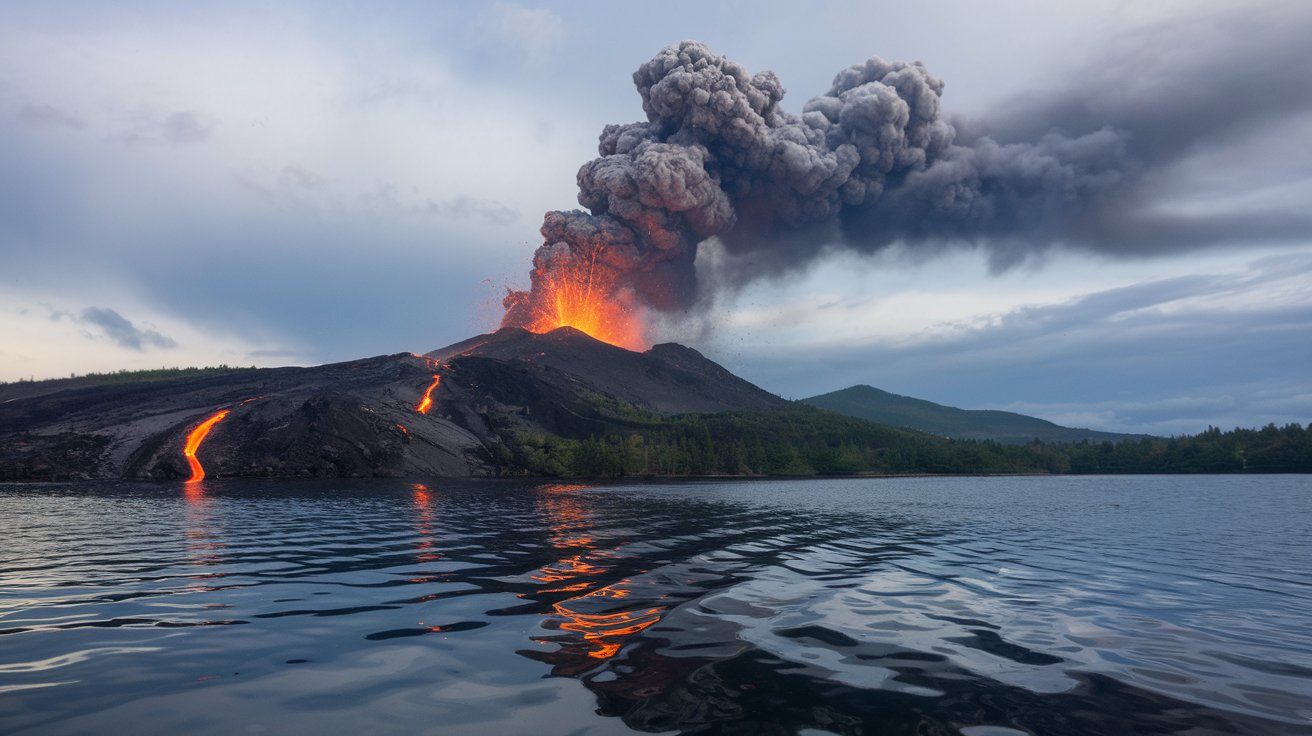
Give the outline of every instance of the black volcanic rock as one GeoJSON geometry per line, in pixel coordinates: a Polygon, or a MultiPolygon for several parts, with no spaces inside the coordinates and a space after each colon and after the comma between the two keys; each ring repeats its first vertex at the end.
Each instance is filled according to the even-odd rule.
{"type": "Polygon", "coordinates": [[[429,361],[409,353],[308,368],[259,369],[144,383],[92,385],[7,401],[0,405],[0,479],[186,478],[190,471],[181,451],[190,430],[221,408],[232,412],[215,426],[201,448],[200,458],[209,476],[340,477],[434,475],[468,475],[491,472],[479,440],[448,421],[414,411],[433,374],[429,361]]]}
{"type": "Polygon", "coordinates": [[[787,402],[739,378],[692,349],[673,344],[659,345],[642,354],[601,342],[576,329],[565,327],[541,334],[510,327],[432,351],[425,356],[437,362],[443,379],[435,396],[437,412],[478,437],[493,454],[504,438],[518,432],[540,432],[577,439],[621,433],[635,425],[625,412],[642,411],[663,415],[741,410],[767,410],[787,407],[787,402]]]}
{"type": "Polygon", "coordinates": [[[691,348],[672,343],[657,345],[641,354],[599,341],[573,328],[563,327],[542,335],[517,328],[507,328],[430,352],[426,356],[441,361],[458,370],[472,358],[496,360],[514,366],[517,372],[554,382],[568,382],[651,411],[663,414],[780,408],[788,402],[736,376],[691,348]]]}
{"type": "Polygon", "coordinates": [[[512,327],[422,355],[401,354],[308,368],[247,369],[149,382],[77,383],[29,387],[0,404],[0,480],[141,478],[180,479],[190,474],[181,451],[189,432],[211,414],[226,408],[232,413],[213,427],[198,455],[209,477],[255,476],[260,477],[463,476],[496,474],[504,438],[525,430],[581,438],[625,431],[627,410],[662,414],[780,408],[788,403],[735,376],[693,350],[667,343],[640,354],[608,345],[569,327],[539,335],[512,327]],[[416,409],[435,374],[442,376],[427,414],[416,409]]]}

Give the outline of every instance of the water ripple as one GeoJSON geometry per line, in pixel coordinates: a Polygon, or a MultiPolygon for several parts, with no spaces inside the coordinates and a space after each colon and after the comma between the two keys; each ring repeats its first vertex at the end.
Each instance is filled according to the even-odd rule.
{"type": "Polygon", "coordinates": [[[104,730],[150,717],[161,731],[415,731],[442,722],[450,732],[506,731],[529,723],[540,733],[628,731],[1033,734],[1305,732],[1312,726],[1312,590],[1305,477],[1243,478],[1245,513],[1235,514],[1233,478],[925,479],[591,486],[488,483],[210,482],[185,488],[145,484],[0,487],[0,731],[54,733],[104,730]]]}

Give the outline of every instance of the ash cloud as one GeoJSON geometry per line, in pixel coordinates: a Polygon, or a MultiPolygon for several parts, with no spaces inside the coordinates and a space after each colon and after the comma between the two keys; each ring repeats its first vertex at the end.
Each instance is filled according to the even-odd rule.
{"type": "Polygon", "coordinates": [[[647,121],[607,126],[600,136],[599,155],[578,172],[580,210],[547,213],[529,291],[508,294],[505,324],[527,324],[551,272],[587,263],[616,294],[661,311],[688,310],[705,292],[799,269],[837,247],[870,254],[896,244],[923,255],[954,244],[987,248],[997,270],[1051,247],[1081,248],[1114,256],[1144,256],[1232,242],[1281,242],[1312,237],[1312,215],[1286,211],[1213,211],[1203,215],[1174,213],[1165,203],[1164,173],[1186,158],[1227,144],[1243,134],[1312,109],[1312,57],[1305,49],[1312,12],[1299,12],[1278,26],[1257,16],[1159,30],[1123,39],[1099,65],[1070,76],[1070,87],[1011,102],[977,121],[950,120],[939,107],[944,84],[919,62],[891,62],[875,57],[839,72],[829,90],[805,103],[799,116],[780,109],[785,90],[773,72],[752,73],[694,40],[664,49],[633,74],[647,121]],[[726,253],[699,282],[694,262],[699,244],[716,237],[726,253]]]}

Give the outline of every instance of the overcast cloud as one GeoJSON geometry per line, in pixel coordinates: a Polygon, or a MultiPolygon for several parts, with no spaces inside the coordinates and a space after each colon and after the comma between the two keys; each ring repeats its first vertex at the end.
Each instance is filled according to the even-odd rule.
{"type": "Polygon", "coordinates": [[[1119,195],[1123,204],[1049,244],[1015,240],[980,251],[952,236],[890,241],[876,255],[825,258],[716,300],[695,319],[667,331],[774,392],[796,398],[860,383],[964,407],[1009,408],[1070,424],[1125,431],[1192,432],[1207,427],[1312,420],[1312,241],[1312,130],[1309,55],[1302,49],[1312,25],[1304,3],[1106,3],[940,3],[929,9],[868,4],[666,3],[660,9],[599,3],[391,4],[380,9],[310,3],[191,5],[164,3],[0,2],[0,325],[0,380],[160,365],[313,363],[408,350],[422,352],[496,326],[505,285],[524,286],[543,211],[576,207],[575,172],[594,156],[603,125],[644,119],[630,74],[664,46],[693,37],[755,72],[773,69],[788,92],[781,105],[794,115],[843,68],[873,56],[924,63],[945,85],[941,106],[966,137],[988,134],[1005,143],[1045,135],[1033,121],[1059,121],[1062,134],[1080,136],[1107,124],[1131,132],[1126,150],[1152,170],[1119,195]],[[1259,32],[1265,53],[1249,54],[1259,32]]]}
{"type": "MultiPolygon", "coordinates": [[[[152,329],[138,327],[114,310],[91,307],[84,310],[73,319],[84,325],[96,328],[96,331],[120,347],[139,352],[143,352],[149,349],[167,349],[176,347],[176,341],[152,329]]],[[[63,315],[55,314],[56,320],[63,315]]]]}

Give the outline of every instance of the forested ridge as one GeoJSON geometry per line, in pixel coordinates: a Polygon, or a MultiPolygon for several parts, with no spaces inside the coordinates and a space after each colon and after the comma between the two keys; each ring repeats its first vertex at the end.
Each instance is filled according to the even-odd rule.
{"type": "Polygon", "coordinates": [[[581,438],[567,438],[544,433],[522,432],[506,437],[498,459],[505,473],[575,477],[738,475],[966,474],[1243,473],[1312,472],[1312,426],[1292,425],[1223,431],[1213,428],[1194,436],[1095,442],[1004,444],[991,441],[953,440],[877,424],[802,405],[776,411],[738,412],[661,416],[609,401],[606,407],[616,419],[613,432],[581,438]]]}

